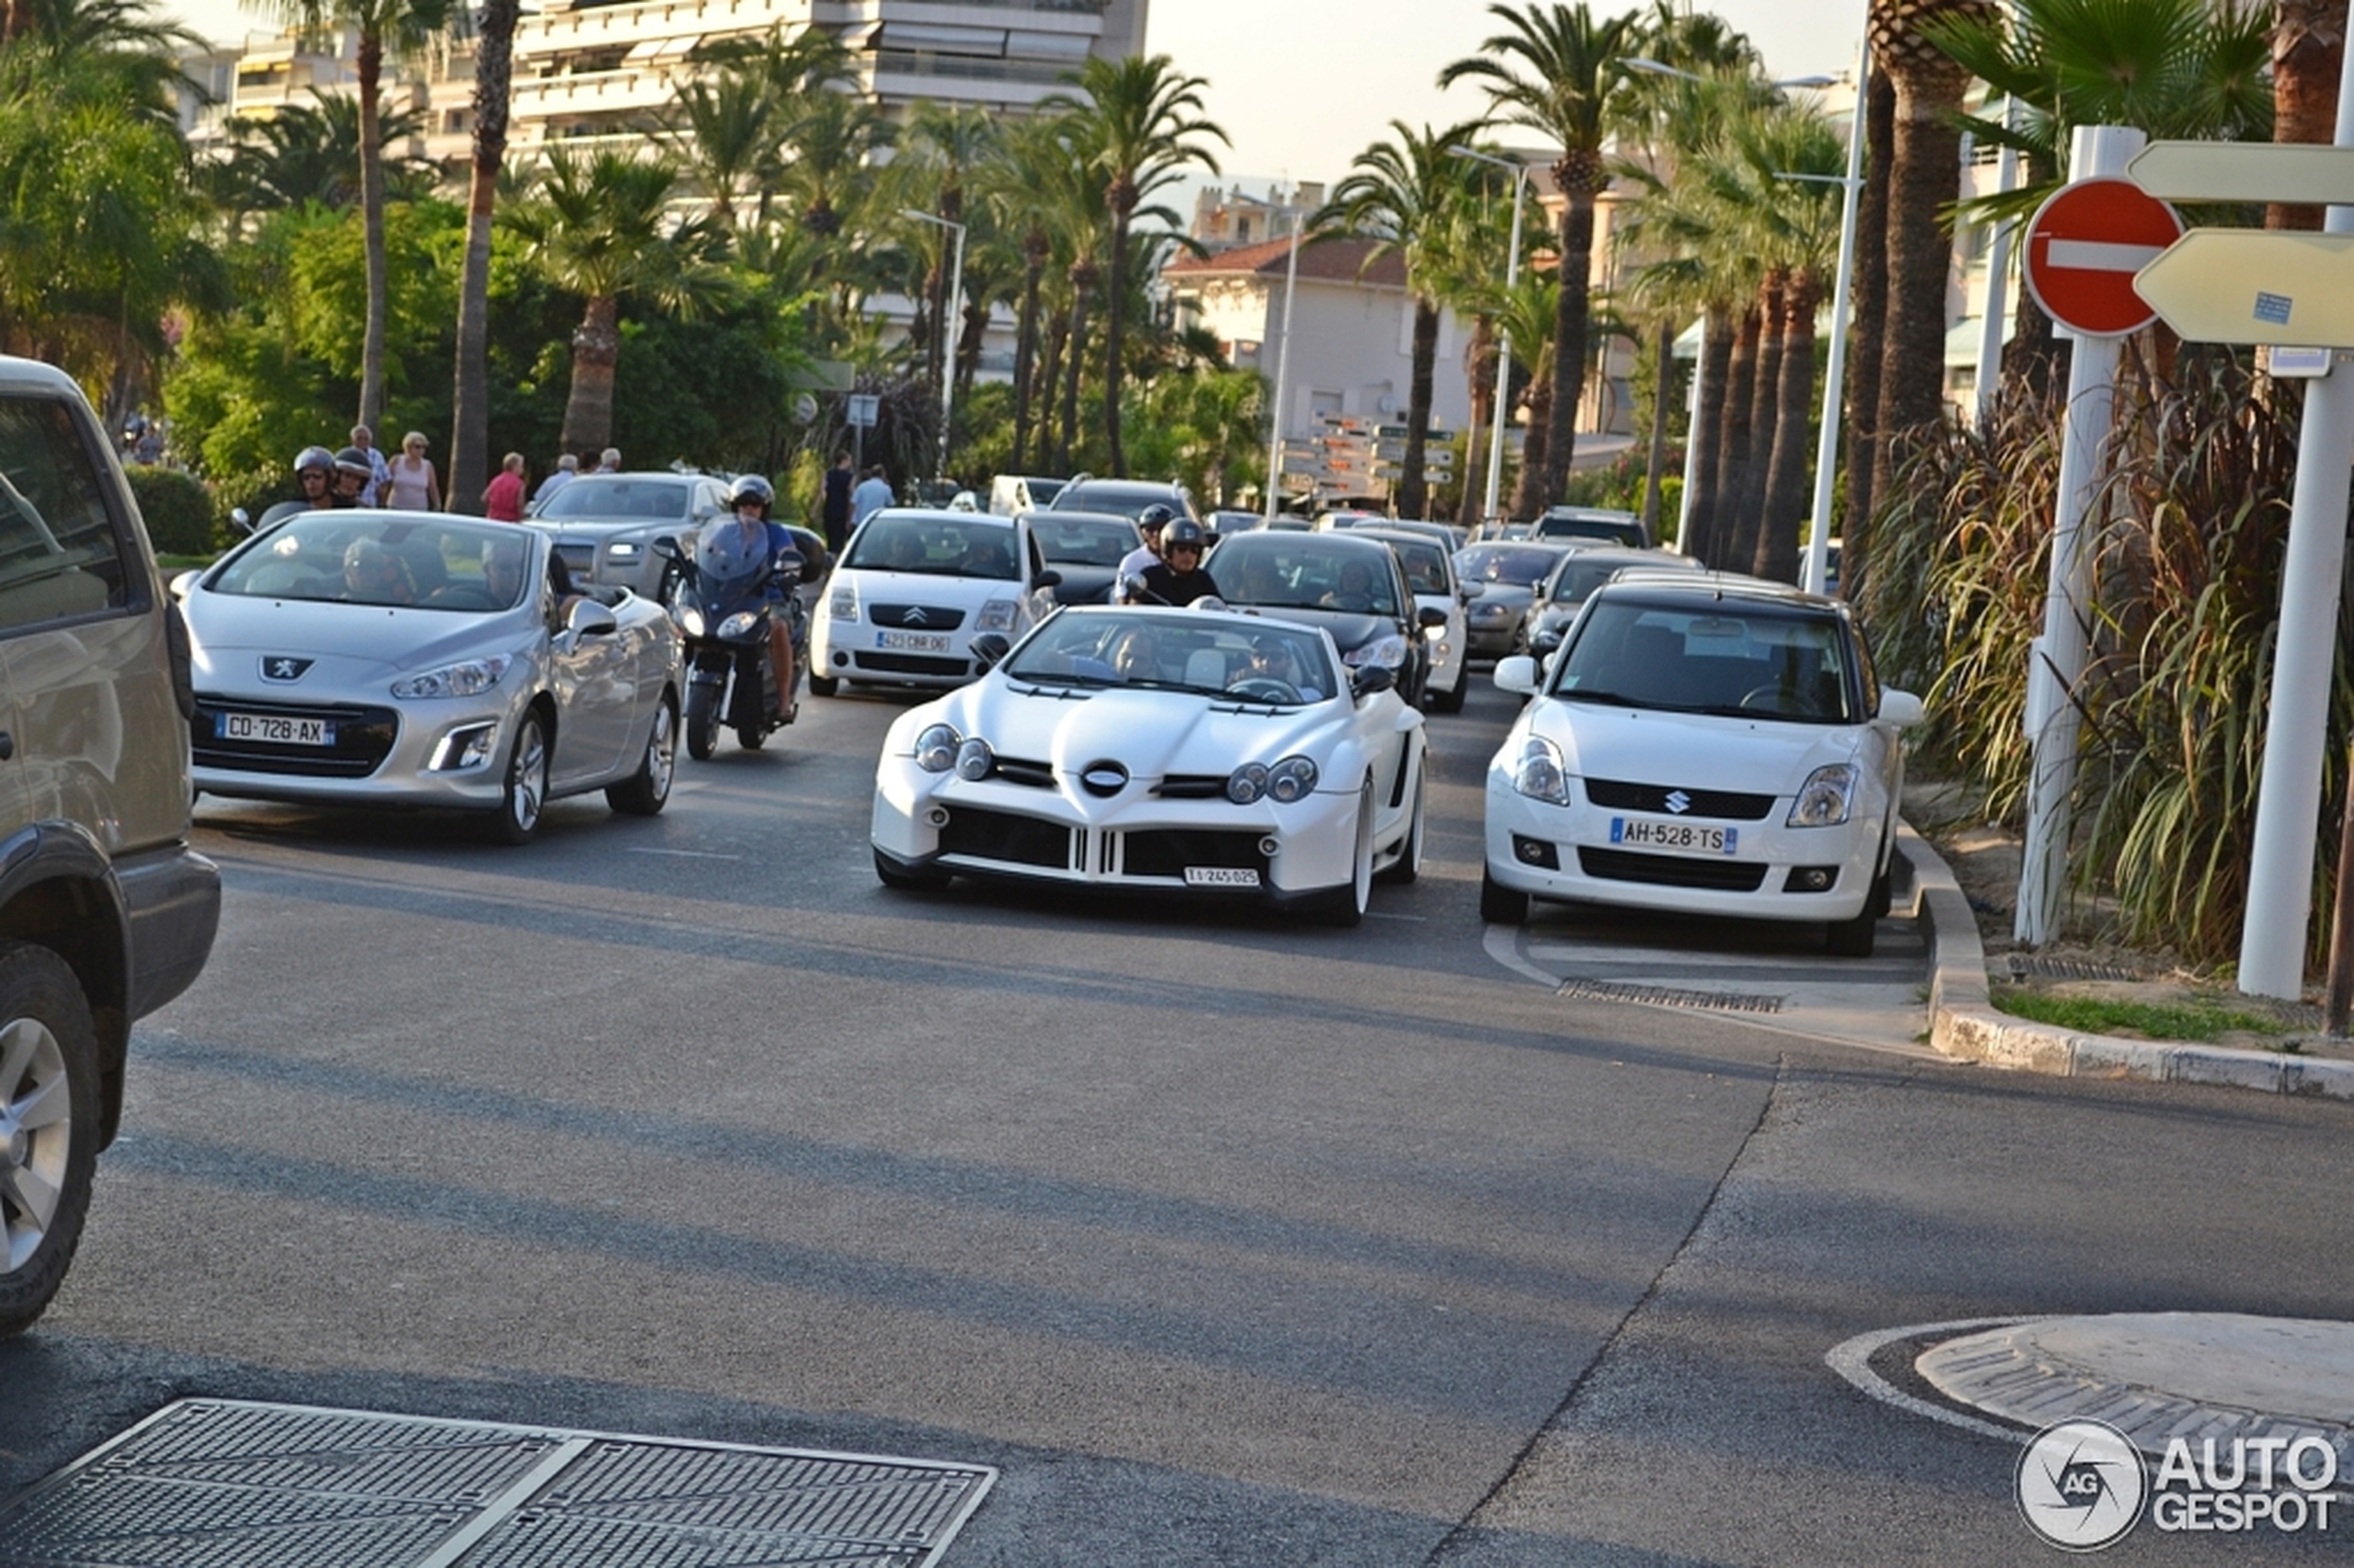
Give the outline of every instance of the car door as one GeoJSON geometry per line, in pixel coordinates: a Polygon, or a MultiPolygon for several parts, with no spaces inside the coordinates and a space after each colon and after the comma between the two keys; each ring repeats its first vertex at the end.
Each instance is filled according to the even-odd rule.
{"type": "Polygon", "coordinates": [[[551,765],[551,792],[581,788],[614,775],[629,745],[631,723],[639,703],[637,662],[628,637],[610,627],[614,613],[603,605],[573,595],[560,603],[543,588],[542,608],[546,629],[548,683],[558,710],[556,743],[551,765]],[[586,621],[608,624],[609,629],[574,629],[568,623],[575,606],[586,606],[586,621]]]}

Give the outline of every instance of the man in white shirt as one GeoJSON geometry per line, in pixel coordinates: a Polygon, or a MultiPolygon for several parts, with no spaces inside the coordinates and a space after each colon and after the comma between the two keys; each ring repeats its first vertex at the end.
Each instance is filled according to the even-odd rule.
{"type": "Polygon", "coordinates": [[[852,524],[854,530],[860,525],[874,512],[893,504],[895,498],[880,464],[868,468],[866,477],[854,487],[852,496],[852,524]]]}
{"type": "Polygon", "coordinates": [[[1125,602],[1124,586],[1130,577],[1142,577],[1146,571],[1161,562],[1160,542],[1163,530],[1173,515],[1172,510],[1165,505],[1155,504],[1145,508],[1138,519],[1138,526],[1145,543],[1121,559],[1116,573],[1111,598],[1114,602],[1125,602]]]}
{"type": "Polygon", "coordinates": [[[555,470],[547,475],[533,495],[534,506],[542,505],[578,474],[579,459],[574,454],[567,452],[559,457],[555,470]]]}
{"type": "Polygon", "coordinates": [[[388,461],[373,444],[372,429],[364,425],[355,425],[350,432],[350,442],[365,454],[370,463],[373,477],[362,493],[361,504],[370,507],[382,506],[391,483],[391,474],[388,461]]]}

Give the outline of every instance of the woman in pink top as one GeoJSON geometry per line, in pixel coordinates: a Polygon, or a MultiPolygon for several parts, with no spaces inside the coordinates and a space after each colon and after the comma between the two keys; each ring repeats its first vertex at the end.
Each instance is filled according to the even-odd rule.
{"type": "Polygon", "coordinates": [[[505,456],[500,473],[492,478],[484,493],[485,514],[489,520],[520,523],[524,516],[525,459],[520,452],[511,452],[505,456]]]}
{"type": "Polygon", "coordinates": [[[400,454],[389,462],[390,482],[385,506],[392,509],[412,511],[441,511],[441,496],[435,467],[425,456],[427,436],[413,431],[404,436],[400,454]]]}

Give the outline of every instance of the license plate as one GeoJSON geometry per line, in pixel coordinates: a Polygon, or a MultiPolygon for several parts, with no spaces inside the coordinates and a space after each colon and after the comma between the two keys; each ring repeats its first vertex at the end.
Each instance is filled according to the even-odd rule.
{"type": "Polygon", "coordinates": [[[323,747],[335,745],[334,725],[320,718],[296,718],[240,713],[222,713],[217,716],[217,738],[226,740],[323,747]]]}
{"type": "Polygon", "coordinates": [[[885,630],[877,632],[877,647],[883,650],[933,653],[946,653],[950,651],[951,639],[948,634],[885,630]]]}
{"type": "Polygon", "coordinates": [[[1256,869],[1249,868],[1188,866],[1183,872],[1187,885],[1200,887],[1231,887],[1256,888],[1260,885],[1260,875],[1256,869]]]}
{"type": "Polygon", "coordinates": [[[1611,823],[1611,843],[1639,848],[1691,854],[1734,855],[1738,853],[1738,828],[1614,816],[1611,823]]]}

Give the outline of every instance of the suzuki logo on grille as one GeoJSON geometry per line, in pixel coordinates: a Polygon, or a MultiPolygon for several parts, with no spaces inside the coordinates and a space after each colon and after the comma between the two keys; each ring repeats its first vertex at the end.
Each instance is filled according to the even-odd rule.
{"type": "Polygon", "coordinates": [[[279,682],[290,682],[299,679],[316,661],[312,659],[285,656],[263,656],[260,663],[262,678],[279,682]]]}
{"type": "Polygon", "coordinates": [[[1665,796],[1663,803],[1669,812],[1679,815],[1689,811],[1693,803],[1691,798],[1683,790],[1677,790],[1670,792],[1665,796]]]}
{"type": "Polygon", "coordinates": [[[928,624],[927,612],[921,607],[911,607],[903,614],[903,624],[911,626],[919,626],[928,624]]]}
{"type": "Polygon", "coordinates": [[[1114,796],[1124,788],[1130,777],[1125,767],[1115,762],[1104,761],[1089,765],[1081,775],[1082,785],[1091,793],[1103,797],[1114,796]]]}

